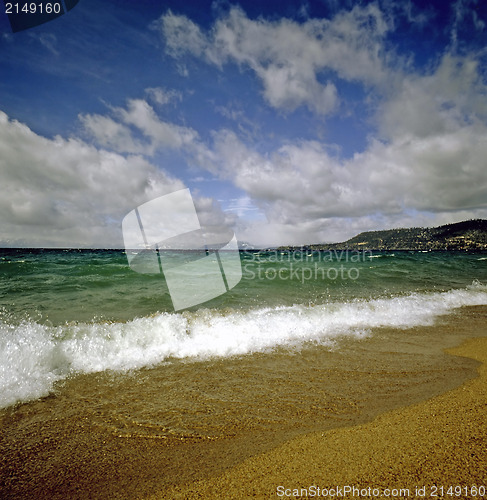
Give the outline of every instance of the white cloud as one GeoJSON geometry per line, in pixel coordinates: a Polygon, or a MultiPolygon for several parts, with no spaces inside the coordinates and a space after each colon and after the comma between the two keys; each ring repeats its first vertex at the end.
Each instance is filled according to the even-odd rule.
{"type": "Polygon", "coordinates": [[[134,139],[132,132],[129,127],[106,116],[95,114],[93,115],[80,115],[79,118],[85,130],[93,137],[94,137],[100,146],[122,153],[135,153],[142,154],[153,151],[153,147],[149,144],[134,139]]]}
{"type": "MultiPolygon", "coordinates": [[[[143,158],[165,148],[176,151],[221,180],[234,185],[243,196],[224,202],[225,214],[212,198],[202,197],[196,200],[202,223],[211,229],[237,223],[239,239],[263,245],[343,240],[363,230],[416,225],[433,225],[474,217],[487,217],[487,90],[475,55],[460,56],[451,50],[421,73],[410,65],[392,62],[384,41],[393,24],[375,3],[340,12],[331,20],[308,19],[301,24],[287,19],[272,21],[249,19],[243,11],[235,6],[206,33],[188,18],[168,12],[158,22],[166,40],[166,51],[182,64],[182,57],[189,53],[223,69],[227,63],[236,63],[244,69],[250,68],[262,84],[263,96],[272,107],[283,111],[305,106],[317,114],[328,115],[340,105],[339,79],[361,83],[369,88],[371,99],[379,103],[375,117],[378,133],[370,135],[365,149],[344,160],[332,147],[313,140],[291,139],[265,152],[252,146],[253,124],[245,120],[245,112],[230,105],[215,110],[246,128],[212,131],[212,144],[205,144],[194,129],[162,119],[156,112],[157,106],[180,100],[182,94],[159,87],[146,88],[146,99],[130,99],[124,107],[111,108],[107,115],[80,115],[85,129],[105,151],[75,139],[45,139],[2,115],[0,139],[0,180],[13,188],[0,203],[6,230],[12,241],[32,232],[37,241],[81,241],[88,246],[119,238],[118,228],[106,221],[117,220],[139,203],[182,186],[180,181],[170,178],[143,158]]],[[[194,182],[207,179],[194,171],[194,182]]]]}
{"type": "Polygon", "coordinates": [[[160,87],[154,87],[145,89],[146,94],[157,103],[161,105],[165,105],[172,101],[182,101],[182,96],[181,92],[171,89],[170,90],[160,87]]]}
{"type": "Polygon", "coordinates": [[[473,11],[472,10],[472,15],[473,23],[474,25],[477,30],[482,31],[485,29],[486,25],[485,21],[479,18],[477,12],[473,11]]]}
{"type": "Polygon", "coordinates": [[[165,15],[160,18],[160,27],[167,36],[167,42],[166,51],[174,57],[178,57],[189,51],[196,55],[202,54],[206,48],[206,38],[198,26],[193,22],[184,16],[175,15],[169,10],[165,15]]]}
{"type": "Polygon", "coordinates": [[[86,247],[123,246],[120,225],[123,216],[139,204],[166,193],[184,187],[182,182],[169,176],[139,156],[124,156],[96,148],[76,139],[67,140],[58,136],[52,140],[37,135],[25,125],[9,119],[6,114],[0,111],[0,183],[8,188],[3,190],[0,207],[3,246],[61,246],[86,247]]]}
{"type": "MultiPolygon", "coordinates": [[[[147,101],[140,99],[129,99],[126,108],[117,107],[112,109],[113,118],[102,115],[80,115],[79,118],[87,133],[97,141],[100,145],[121,153],[138,153],[152,156],[159,148],[179,149],[197,142],[199,134],[193,129],[161,120],[147,101]],[[140,139],[135,138],[138,134],[140,139]]],[[[161,100],[164,96],[159,92],[153,92],[161,100]]]]}
{"type": "Polygon", "coordinates": [[[433,16],[431,9],[426,9],[423,7],[420,9],[413,4],[411,0],[407,0],[393,6],[402,9],[405,15],[408,22],[409,23],[418,27],[418,28],[422,28],[427,25],[428,22],[432,20],[433,16]]]}
{"type": "Polygon", "coordinates": [[[267,224],[257,223],[246,224],[241,237],[248,240],[253,230],[255,236],[267,234],[270,239],[286,234],[288,239],[280,243],[305,237],[308,242],[319,237],[331,242],[330,226],[335,237],[350,237],[352,228],[365,230],[371,226],[381,228],[374,221],[380,220],[384,227],[396,227],[402,224],[419,225],[411,214],[426,214],[423,220],[442,221],[457,219],[461,212],[465,218],[485,216],[487,212],[487,171],[485,167],[487,127],[480,122],[454,130],[440,130],[434,135],[423,136],[405,135],[387,142],[372,140],[367,150],[345,161],[331,155],[327,148],[316,141],[296,141],[285,144],[269,154],[260,154],[248,147],[232,131],[224,130],[214,134],[214,143],[210,153],[205,157],[206,167],[221,178],[234,182],[267,217],[267,224]],[[353,220],[356,224],[341,225],[336,221],[353,220]]]}
{"type": "Polygon", "coordinates": [[[380,106],[378,117],[382,134],[387,138],[398,137],[409,134],[420,137],[425,137],[455,131],[474,123],[485,123],[487,116],[487,89],[479,73],[479,62],[472,57],[459,57],[446,53],[435,69],[426,75],[419,75],[411,74],[406,76],[391,89],[389,99],[380,106]]]}
{"type": "MultiPolygon", "coordinates": [[[[58,136],[53,139],[48,139],[35,133],[27,126],[14,120],[10,120],[6,114],[0,111],[0,184],[6,187],[0,200],[1,246],[82,247],[110,247],[123,248],[121,221],[126,214],[141,204],[185,187],[183,182],[147,161],[143,156],[131,154],[126,156],[95,147],[75,138],[67,139],[58,136]]],[[[211,237],[222,243],[230,233],[228,228],[235,222],[235,215],[222,212],[219,203],[194,191],[193,198],[200,222],[211,237]]],[[[147,117],[144,111],[138,116],[136,107],[134,121],[142,127],[150,124],[151,116],[147,117]]],[[[101,128],[113,125],[101,117],[97,117],[92,123],[101,128]]],[[[159,141],[161,132],[157,129],[152,132],[159,141]]],[[[129,133],[125,139],[133,144],[133,140],[129,133]]]]}
{"type": "Polygon", "coordinates": [[[127,109],[121,108],[117,108],[113,111],[125,124],[134,126],[138,129],[147,137],[151,140],[151,144],[155,147],[160,147],[181,148],[184,144],[189,144],[198,137],[197,132],[189,128],[180,126],[160,120],[150,105],[145,101],[141,99],[129,99],[127,109]]]}
{"type": "Polygon", "coordinates": [[[225,211],[234,212],[240,217],[244,215],[249,212],[253,212],[259,210],[254,205],[251,199],[247,196],[241,196],[241,197],[228,200],[228,204],[225,211]]]}
{"type": "Polygon", "coordinates": [[[208,34],[203,33],[199,27],[185,16],[179,16],[169,12],[160,18],[160,29],[166,41],[166,52],[177,59],[190,53],[220,67],[229,62],[235,62],[243,67],[247,66],[252,69],[263,84],[263,95],[270,105],[278,109],[292,110],[302,105],[319,114],[328,114],[337,108],[339,98],[336,87],[330,79],[322,81],[327,71],[333,71],[342,79],[361,82],[367,85],[382,84],[387,74],[384,64],[385,53],[382,41],[389,29],[388,23],[383,14],[374,3],[365,7],[357,6],[350,11],[338,13],[332,20],[311,19],[301,24],[285,19],[275,22],[266,21],[262,19],[252,20],[238,7],[232,7],[226,17],[218,19],[208,34]]]}
{"type": "Polygon", "coordinates": [[[229,216],[222,211],[220,207],[219,202],[210,197],[203,196],[196,193],[196,195],[194,198],[195,207],[198,213],[198,216],[202,225],[212,224],[213,225],[226,225],[229,216]]]}
{"type": "Polygon", "coordinates": [[[472,20],[472,22],[469,28],[473,27],[477,30],[482,31],[485,27],[485,22],[478,17],[477,13],[473,9],[471,5],[477,3],[476,0],[458,0],[451,6],[454,16],[454,20],[450,36],[453,47],[456,49],[458,45],[458,33],[461,28],[465,28],[466,22],[472,20]]]}
{"type": "MultiPolygon", "coordinates": [[[[344,239],[362,230],[426,224],[433,225],[487,215],[487,88],[481,74],[479,61],[474,54],[458,55],[453,48],[422,72],[413,69],[412,62],[405,60],[392,63],[384,40],[393,23],[373,4],[338,13],[331,21],[311,19],[301,24],[286,19],[274,22],[249,19],[240,8],[232,8],[226,17],[217,20],[208,34],[192,26],[193,35],[187,42],[182,29],[176,37],[162,26],[171,55],[179,58],[188,52],[220,67],[229,62],[251,68],[262,82],[264,98],[274,107],[285,110],[305,105],[317,113],[327,114],[337,105],[338,95],[324,97],[328,83],[319,79],[320,71],[333,70],[341,79],[369,84],[373,98],[379,103],[375,116],[378,134],[370,134],[367,147],[346,160],[331,152],[331,148],[313,140],[294,139],[266,153],[258,152],[230,130],[223,129],[214,133],[212,146],[196,148],[198,163],[220,178],[233,183],[266,215],[267,221],[240,222],[241,238],[252,241],[252,235],[263,242],[296,243],[344,239]],[[175,53],[171,48],[177,41],[178,49],[175,53]]],[[[179,15],[177,26],[192,22],[179,15]]],[[[415,24],[425,23],[415,15],[415,24]]],[[[406,8],[406,13],[410,18],[414,13],[406,8]]]]}

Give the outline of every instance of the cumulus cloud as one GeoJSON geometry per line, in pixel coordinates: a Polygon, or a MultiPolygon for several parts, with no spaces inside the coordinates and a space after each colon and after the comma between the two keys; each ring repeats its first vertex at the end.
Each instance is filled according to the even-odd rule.
{"type": "MultiPolygon", "coordinates": [[[[184,188],[183,181],[174,177],[139,154],[124,155],[96,147],[76,138],[66,139],[60,136],[50,139],[38,135],[26,125],[10,119],[6,114],[0,111],[0,184],[6,187],[0,200],[0,222],[1,226],[0,245],[5,246],[123,248],[121,222],[124,216],[136,207],[153,199],[184,188]]],[[[195,191],[193,198],[200,223],[210,235],[230,234],[229,229],[235,221],[235,216],[223,212],[218,202],[195,191]]],[[[154,118],[143,106],[139,115],[136,103],[124,112],[135,115],[130,119],[142,128],[149,125],[154,118]]],[[[154,128],[152,137],[159,142],[166,132],[165,127],[154,128]]],[[[110,126],[109,118],[99,116],[100,136],[102,129],[110,126]]],[[[119,137],[129,144],[136,144],[128,130],[124,138],[121,131],[119,137]]],[[[180,145],[185,144],[180,136],[180,145]]]]}
{"type": "Polygon", "coordinates": [[[174,15],[169,9],[167,14],[161,17],[158,24],[159,26],[168,37],[167,52],[172,56],[177,58],[183,55],[188,51],[197,56],[201,55],[207,49],[207,41],[206,37],[202,32],[198,25],[185,16],[174,15]]]}
{"type": "Polygon", "coordinates": [[[476,123],[485,123],[487,118],[487,88],[479,71],[479,61],[472,56],[461,57],[446,53],[435,68],[425,75],[411,74],[407,75],[391,89],[389,97],[379,108],[378,116],[381,134],[388,138],[409,135],[420,137],[431,137],[444,133],[453,132],[476,123]]]}
{"type": "Polygon", "coordinates": [[[134,126],[143,133],[145,137],[149,138],[153,147],[166,147],[179,148],[194,141],[198,136],[197,132],[189,128],[180,126],[160,120],[150,105],[145,101],[141,99],[130,99],[126,108],[117,108],[113,111],[124,123],[134,126]]]}
{"type": "MultiPolygon", "coordinates": [[[[242,238],[295,242],[344,239],[363,229],[418,225],[431,225],[487,215],[487,89],[477,54],[464,52],[461,56],[453,43],[436,61],[432,59],[425,70],[415,69],[409,59],[394,60],[385,40],[395,23],[374,3],[339,12],[331,20],[309,19],[301,24],[284,18],[278,21],[250,20],[240,8],[234,7],[215,22],[210,31],[204,32],[188,18],[168,12],[159,20],[167,52],[178,60],[189,53],[221,68],[230,61],[252,69],[263,86],[263,96],[270,105],[278,109],[291,110],[304,105],[315,113],[326,115],[336,109],[340,96],[339,79],[360,83],[369,88],[377,107],[373,115],[376,130],[370,135],[365,149],[346,159],[342,158],[328,146],[315,140],[291,139],[266,153],[258,152],[233,131],[225,129],[214,132],[212,146],[197,149],[197,162],[222,179],[231,181],[267,218],[265,225],[260,221],[241,222],[242,238]],[[334,76],[328,80],[322,76],[331,70],[334,76]]],[[[468,2],[458,1],[451,11],[456,15],[452,32],[458,29],[463,18],[469,17],[468,2]]],[[[425,24],[426,14],[421,19],[410,8],[403,12],[417,24],[425,24]]]]}
{"type": "MultiPolygon", "coordinates": [[[[369,136],[367,148],[346,159],[341,158],[334,149],[315,140],[296,138],[264,153],[252,148],[250,136],[227,129],[213,131],[211,144],[204,144],[195,130],[161,120],[147,100],[129,99],[125,108],[112,108],[111,116],[87,115],[81,117],[84,126],[101,145],[119,152],[152,154],[159,148],[178,149],[221,180],[232,184],[244,194],[227,206],[227,218],[213,219],[217,225],[236,223],[242,238],[267,244],[342,239],[365,228],[442,223],[455,219],[487,215],[487,142],[487,90],[475,55],[458,55],[452,49],[422,72],[413,70],[408,62],[391,64],[385,40],[394,23],[373,3],[337,13],[332,19],[309,19],[301,23],[285,19],[277,21],[251,20],[239,7],[233,7],[206,32],[188,18],[167,12],[158,22],[165,39],[167,53],[179,60],[189,53],[221,68],[230,61],[251,69],[263,85],[263,96],[272,107],[286,111],[304,105],[315,113],[327,115],[338,106],[339,92],[333,81],[323,78],[324,72],[334,72],[334,79],[359,82],[375,91],[378,104],[375,114],[377,134],[369,136]],[[247,220],[236,221],[228,214],[238,214],[247,220]]],[[[146,89],[148,97],[161,105],[181,96],[161,88],[146,89]]],[[[221,107],[220,112],[238,122],[242,116],[221,107]]],[[[216,213],[210,198],[201,207],[213,207],[208,213],[216,213]]]]}
{"type": "Polygon", "coordinates": [[[123,153],[153,153],[154,147],[149,143],[134,139],[132,130],[127,126],[107,116],[96,114],[91,115],[80,115],[79,118],[86,132],[102,147],[123,153]]]}
{"type": "MultiPolygon", "coordinates": [[[[273,146],[256,146],[252,139],[258,126],[246,119],[241,107],[221,106],[215,110],[234,123],[235,128],[210,131],[211,140],[206,144],[195,129],[163,119],[158,106],[182,101],[181,93],[160,87],[146,88],[145,99],[128,99],[125,106],[109,108],[106,114],[79,115],[85,131],[97,147],[79,139],[47,139],[0,114],[0,181],[10,188],[0,203],[3,229],[11,244],[20,243],[27,233],[31,244],[55,244],[79,246],[103,246],[121,240],[119,224],[122,217],[134,207],[157,196],[184,187],[181,181],[173,178],[149,161],[158,151],[169,149],[211,173],[213,178],[232,186],[231,196],[241,196],[224,202],[225,213],[213,198],[203,196],[195,200],[202,224],[209,230],[235,225],[239,239],[263,245],[343,240],[363,230],[390,227],[440,224],[473,217],[487,217],[487,87],[476,54],[459,54],[452,45],[422,70],[415,69],[410,61],[393,60],[386,39],[394,24],[375,2],[337,13],[332,19],[307,19],[300,23],[285,18],[275,21],[249,19],[239,7],[233,7],[206,32],[188,18],[168,12],[157,21],[166,42],[166,52],[181,65],[188,53],[220,69],[231,62],[251,70],[261,84],[263,97],[272,108],[287,111],[306,106],[318,121],[332,114],[340,104],[340,81],[356,82],[368,89],[368,96],[377,106],[371,117],[374,127],[363,150],[342,158],[335,147],[308,137],[273,141],[273,146]]],[[[456,3],[456,27],[465,16],[464,2],[456,3]]],[[[197,171],[193,181],[207,179],[197,171]]],[[[418,15],[406,9],[408,16],[418,15]]]]}
{"type": "Polygon", "coordinates": [[[383,40],[389,29],[388,20],[374,3],[364,7],[356,6],[351,10],[338,13],[332,20],[320,19],[310,19],[301,24],[286,18],[278,21],[250,20],[239,7],[232,7],[226,16],[217,20],[210,32],[205,33],[192,21],[186,17],[168,12],[160,18],[159,25],[166,44],[167,53],[177,59],[188,53],[221,67],[228,62],[233,62],[253,70],[263,85],[263,96],[272,107],[284,110],[293,110],[302,105],[319,114],[327,115],[338,107],[339,97],[336,86],[326,74],[332,70],[342,79],[360,82],[367,85],[377,85],[383,82],[387,74],[383,40]]]}
{"type": "MultiPolygon", "coordinates": [[[[287,241],[303,242],[304,235],[315,241],[318,235],[326,241],[352,236],[354,228],[387,227],[403,225],[417,225],[421,222],[440,223],[456,219],[487,216],[487,171],[485,161],[487,157],[487,126],[477,121],[469,125],[447,128],[440,127],[435,133],[399,134],[388,141],[372,140],[365,151],[345,160],[333,155],[327,147],[316,141],[305,140],[289,142],[269,154],[261,154],[248,147],[232,131],[222,130],[214,134],[214,142],[210,154],[200,160],[207,163],[207,168],[224,179],[229,179],[248,196],[267,217],[267,237],[287,234],[287,241]],[[347,223],[346,228],[336,220],[353,220],[356,224],[347,223]]],[[[252,231],[259,235],[261,223],[246,224],[243,234],[249,239],[252,231]]]]}
{"type": "MultiPolygon", "coordinates": [[[[79,118],[86,132],[102,146],[121,153],[138,153],[151,156],[160,148],[180,149],[184,146],[189,146],[198,140],[198,133],[193,129],[161,120],[149,103],[142,99],[129,99],[125,108],[119,107],[111,108],[113,117],[96,114],[79,115],[79,118]]],[[[170,94],[163,94],[160,89],[149,89],[150,93],[157,99],[161,100],[168,99],[170,94]]]]}
{"type": "Polygon", "coordinates": [[[140,204],[153,198],[184,187],[183,183],[157,168],[142,157],[133,155],[127,157],[104,150],[100,150],[77,139],[65,139],[58,136],[51,140],[36,134],[25,125],[11,119],[4,113],[0,111],[0,182],[5,188],[0,203],[2,246],[24,246],[123,247],[120,224],[124,215],[140,204]]]}

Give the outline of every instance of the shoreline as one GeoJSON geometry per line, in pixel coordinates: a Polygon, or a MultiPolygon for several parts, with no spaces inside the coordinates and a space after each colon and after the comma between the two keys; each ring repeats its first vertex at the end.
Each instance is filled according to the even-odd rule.
{"type": "MultiPolygon", "coordinates": [[[[406,424],[415,421],[417,409],[469,385],[476,375],[479,361],[487,363],[487,306],[469,306],[458,310],[432,325],[403,330],[382,329],[360,340],[347,339],[337,350],[315,347],[302,350],[298,355],[279,352],[197,363],[178,363],[120,376],[108,373],[87,374],[68,379],[50,396],[2,411],[0,415],[0,497],[52,499],[61,498],[277,498],[277,485],[285,488],[355,484],[376,487],[380,478],[386,484],[392,479],[378,472],[403,471],[404,464],[428,463],[428,458],[411,458],[408,463],[398,444],[405,438],[404,448],[411,446],[417,451],[425,447],[409,444],[409,437],[400,424],[386,424],[373,429],[382,419],[412,411],[415,415],[406,418],[406,424]],[[452,357],[450,349],[475,336],[482,338],[472,356],[452,357]],[[391,430],[399,426],[401,432],[391,441],[391,430]]],[[[476,453],[480,459],[478,471],[487,460],[484,450],[487,431],[484,424],[476,453]]],[[[442,450],[444,463],[450,461],[451,449],[443,446],[428,451],[430,458],[442,450]]],[[[465,421],[450,421],[446,428],[456,434],[463,432],[465,421]]],[[[422,419],[434,429],[437,420],[428,420],[428,415],[422,419]]],[[[454,406],[447,401],[435,413],[454,406]]],[[[417,485],[423,476],[416,469],[417,485]]]]}
{"type": "MultiPolygon", "coordinates": [[[[348,486],[371,492],[370,497],[382,498],[386,489],[408,489],[400,498],[414,498],[429,497],[436,492],[439,497],[452,498],[447,493],[449,487],[460,487],[460,495],[452,494],[456,498],[474,498],[477,487],[487,487],[487,421],[485,417],[487,408],[487,338],[477,337],[465,341],[458,347],[446,349],[447,354],[470,358],[480,362],[477,377],[467,381],[457,388],[425,401],[379,415],[373,421],[356,426],[344,427],[297,437],[274,449],[249,459],[219,476],[167,489],[162,493],[149,496],[151,500],[162,498],[292,498],[310,496],[322,497],[323,490],[348,486]],[[373,495],[374,489],[381,495],[373,495]],[[425,490],[415,490],[424,486],[425,490]]],[[[342,490],[343,497],[353,498],[353,489],[348,495],[342,490]]]]}

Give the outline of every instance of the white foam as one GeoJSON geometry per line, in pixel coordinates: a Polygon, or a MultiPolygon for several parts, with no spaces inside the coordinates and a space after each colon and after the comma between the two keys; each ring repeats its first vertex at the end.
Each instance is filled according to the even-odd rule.
{"type": "Polygon", "coordinates": [[[55,383],[74,373],[87,373],[108,370],[127,370],[153,365],[172,358],[204,359],[210,357],[221,357],[265,351],[276,346],[293,346],[308,341],[326,343],[341,335],[360,336],[373,327],[386,326],[400,328],[432,324],[437,316],[446,314],[455,307],[487,304],[487,288],[478,282],[465,289],[432,294],[414,294],[398,297],[309,306],[297,305],[289,307],[264,308],[241,312],[226,312],[204,309],[191,313],[165,313],[152,317],[140,318],[124,323],[84,323],[54,327],[25,322],[15,326],[0,322],[0,408],[48,395],[55,383]]]}

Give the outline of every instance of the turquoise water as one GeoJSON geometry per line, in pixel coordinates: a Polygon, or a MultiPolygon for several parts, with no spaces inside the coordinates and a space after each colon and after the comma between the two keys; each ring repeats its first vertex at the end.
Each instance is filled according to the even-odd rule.
{"type": "Polygon", "coordinates": [[[487,304],[487,254],[428,252],[395,252],[391,253],[294,251],[241,252],[242,279],[232,290],[207,302],[176,313],[163,276],[139,274],[129,268],[125,252],[117,250],[22,250],[2,249],[0,256],[0,407],[50,394],[54,383],[76,373],[91,373],[108,369],[124,371],[158,364],[175,359],[205,359],[268,351],[278,346],[294,347],[310,342],[325,345],[340,336],[360,337],[380,326],[399,328],[432,324],[436,318],[464,305],[487,304]]]}
{"type": "MultiPolygon", "coordinates": [[[[390,297],[412,293],[436,292],[464,288],[476,281],[487,283],[487,254],[477,254],[434,252],[400,252],[386,253],[326,251],[283,252],[279,251],[257,252],[240,252],[243,274],[240,283],[231,291],[189,310],[230,308],[241,310],[264,307],[323,304],[331,302],[390,297]]],[[[100,320],[123,321],[158,313],[174,311],[163,275],[149,275],[136,273],[129,268],[124,250],[0,250],[0,309],[17,319],[34,319],[39,322],[57,325],[67,322],[100,320]]]]}

